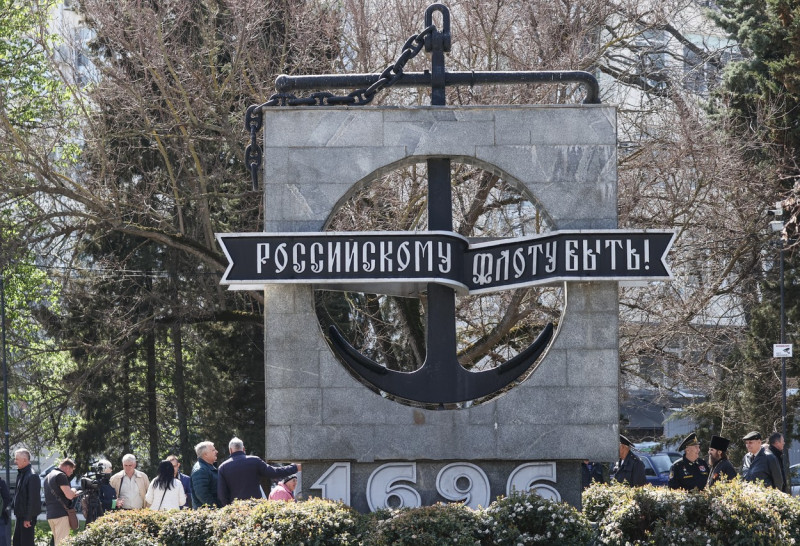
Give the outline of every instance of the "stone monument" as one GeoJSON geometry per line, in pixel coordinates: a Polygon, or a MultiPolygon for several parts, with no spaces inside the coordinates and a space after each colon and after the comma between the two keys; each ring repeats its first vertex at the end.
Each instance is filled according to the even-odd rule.
{"type": "MultiPolygon", "coordinates": [[[[662,259],[671,244],[671,234],[617,230],[616,109],[602,104],[456,107],[443,105],[444,87],[457,84],[435,60],[449,42],[449,13],[444,31],[428,30],[434,64],[431,74],[402,74],[393,84],[425,77],[434,89],[431,106],[397,107],[327,104],[292,106],[290,99],[257,108],[263,120],[263,182],[266,218],[263,233],[218,235],[231,264],[222,282],[238,289],[264,289],[265,305],[266,459],[303,462],[300,494],[340,499],[361,511],[453,501],[484,507],[498,496],[532,488],[544,496],[580,506],[580,460],[613,461],[618,455],[618,279],[670,278],[662,259]],[[559,253],[550,279],[536,279],[544,270],[530,272],[528,282],[564,283],[565,305],[555,333],[547,334],[529,360],[516,367],[522,380],[507,392],[479,405],[458,399],[480,390],[481,385],[469,385],[464,392],[448,388],[446,377],[431,375],[429,392],[414,399],[414,385],[399,388],[401,397],[430,403],[440,385],[450,409],[427,409],[380,395],[405,377],[382,380],[380,370],[370,379],[368,362],[362,369],[355,349],[320,327],[314,307],[313,284],[336,281],[348,286],[363,282],[367,292],[383,285],[355,271],[310,273],[312,242],[326,241],[325,226],[333,210],[358,188],[386,171],[410,164],[443,160],[465,162],[498,174],[535,199],[555,230],[550,240],[559,253]],[[242,263],[249,269],[238,275],[235,264],[242,263]],[[524,374],[534,360],[539,364],[532,373],[524,374]]],[[[478,251],[446,235],[446,225],[416,236],[453,249],[453,262],[463,278],[472,274],[478,251]]],[[[390,283],[416,282],[452,290],[474,290],[454,272],[447,280],[441,270],[394,275],[390,283]]],[[[530,255],[532,240],[512,241],[507,260],[530,255]]],[[[345,239],[365,252],[380,233],[345,239]]],[[[428,12],[446,9],[436,3],[428,12]]]]}

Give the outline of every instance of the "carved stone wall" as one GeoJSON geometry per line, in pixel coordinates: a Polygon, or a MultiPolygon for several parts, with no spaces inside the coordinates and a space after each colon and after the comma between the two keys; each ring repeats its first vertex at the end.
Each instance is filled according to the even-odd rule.
{"type": "MultiPolygon", "coordinates": [[[[436,475],[450,462],[466,462],[480,466],[490,481],[491,498],[504,493],[515,467],[533,462],[554,462],[552,479],[544,479],[569,503],[580,505],[580,460],[611,461],[618,455],[618,306],[616,282],[568,283],[565,292],[566,308],[551,349],[531,377],[504,396],[482,405],[455,411],[431,411],[411,408],[380,397],[351,377],[325,344],[314,310],[312,290],[305,286],[269,285],[265,291],[266,454],[270,461],[298,460],[305,463],[301,487],[305,495],[322,495],[321,486],[311,488],[335,462],[350,462],[350,501],[357,509],[368,510],[365,487],[379,465],[391,462],[417,462],[414,488],[426,504],[444,499],[436,475]]],[[[265,109],[264,192],[267,232],[321,231],[332,210],[360,185],[400,165],[438,156],[475,164],[523,187],[545,210],[555,229],[616,229],[616,117],[612,106],[583,106],[433,107],[405,108],[269,108],[265,109]]]]}

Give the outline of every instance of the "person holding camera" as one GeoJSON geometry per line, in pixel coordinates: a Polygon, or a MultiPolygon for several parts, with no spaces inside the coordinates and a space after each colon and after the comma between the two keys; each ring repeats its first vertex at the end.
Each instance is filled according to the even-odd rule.
{"type": "Polygon", "coordinates": [[[52,532],[55,546],[59,546],[62,542],[68,538],[71,530],[67,513],[67,509],[78,494],[77,490],[70,486],[70,480],[75,468],[75,461],[65,457],[62,462],[45,477],[44,491],[46,508],[46,515],[48,523],[52,532]]]}
{"type": "Polygon", "coordinates": [[[115,509],[117,501],[115,489],[109,484],[112,470],[112,465],[108,460],[102,459],[91,467],[91,472],[81,479],[81,510],[86,520],[87,525],[93,522],[100,517],[107,511],[115,509]]]}

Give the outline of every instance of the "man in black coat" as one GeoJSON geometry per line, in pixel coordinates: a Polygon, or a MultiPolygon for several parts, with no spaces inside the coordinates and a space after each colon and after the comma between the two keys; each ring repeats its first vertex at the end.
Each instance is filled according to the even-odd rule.
{"type": "Polygon", "coordinates": [[[781,491],[791,494],[790,488],[786,480],[785,467],[783,457],[784,453],[785,441],[784,436],[780,432],[775,432],[770,435],[768,439],[768,450],[777,458],[781,471],[782,478],[781,491]]]}
{"type": "Polygon", "coordinates": [[[0,498],[2,498],[2,510],[0,510],[0,546],[9,546],[10,518],[10,512],[12,504],[12,501],[7,483],[0,476],[0,498]]]}
{"type": "Polygon", "coordinates": [[[756,482],[762,482],[765,486],[780,489],[783,483],[783,477],[778,460],[766,447],[761,445],[762,438],[759,432],[753,431],[743,437],[748,452],[743,459],[742,474],[745,481],[756,482]]]}
{"type": "Polygon", "coordinates": [[[41,484],[39,476],[31,470],[31,455],[29,451],[23,448],[15,451],[14,459],[18,469],[18,473],[13,504],[13,511],[16,518],[16,523],[13,538],[13,546],[34,546],[34,539],[36,522],[41,509],[41,484]]]}
{"type": "Polygon", "coordinates": [[[603,466],[601,463],[593,463],[585,459],[581,464],[582,470],[582,488],[585,489],[589,487],[593,482],[600,483],[606,483],[603,466]]]}
{"type": "Polygon", "coordinates": [[[709,465],[711,466],[706,487],[710,487],[715,483],[721,480],[730,480],[736,477],[736,472],[732,464],[728,458],[726,452],[730,443],[726,438],[714,435],[711,440],[709,450],[709,465]]]}
{"type": "Polygon", "coordinates": [[[700,443],[695,433],[692,433],[686,437],[677,449],[684,452],[684,456],[673,464],[670,470],[670,475],[668,485],[670,489],[683,489],[689,491],[696,489],[700,490],[704,489],[708,480],[709,472],[709,468],[706,462],[699,457],[700,453],[700,443]]]}
{"type": "Polygon", "coordinates": [[[620,434],[619,459],[615,464],[612,470],[612,478],[619,483],[625,483],[630,486],[642,486],[647,483],[644,463],[631,451],[633,443],[624,436],[620,434]]]}
{"type": "Polygon", "coordinates": [[[259,498],[263,497],[259,481],[262,476],[272,479],[282,478],[296,473],[301,470],[301,465],[297,463],[279,467],[272,467],[258,457],[245,455],[243,442],[238,438],[234,437],[229,443],[230,458],[221,464],[218,471],[217,493],[222,507],[238,499],[259,498]]]}

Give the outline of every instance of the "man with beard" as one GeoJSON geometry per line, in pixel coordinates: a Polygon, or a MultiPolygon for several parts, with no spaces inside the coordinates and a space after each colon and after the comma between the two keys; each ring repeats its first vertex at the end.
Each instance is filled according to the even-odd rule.
{"type": "Polygon", "coordinates": [[[730,442],[727,438],[714,435],[711,440],[709,450],[709,463],[711,467],[706,487],[710,487],[715,483],[721,480],[728,480],[732,479],[736,476],[736,472],[732,464],[727,457],[726,452],[730,442]]]}
{"type": "Polygon", "coordinates": [[[670,469],[670,475],[668,485],[670,489],[683,489],[689,491],[696,489],[701,490],[705,488],[709,474],[709,468],[705,461],[699,458],[700,452],[700,444],[695,433],[692,433],[684,439],[677,450],[685,452],[683,458],[675,462],[670,469]]]}
{"type": "Polygon", "coordinates": [[[630,486],[636,487],[646,485],[646,476],[644,464],[631,450],[633,443],[624,436],[620,434],[619,459],[612,469],[612,479],[620,483],[625,483],[630,486]]]}

